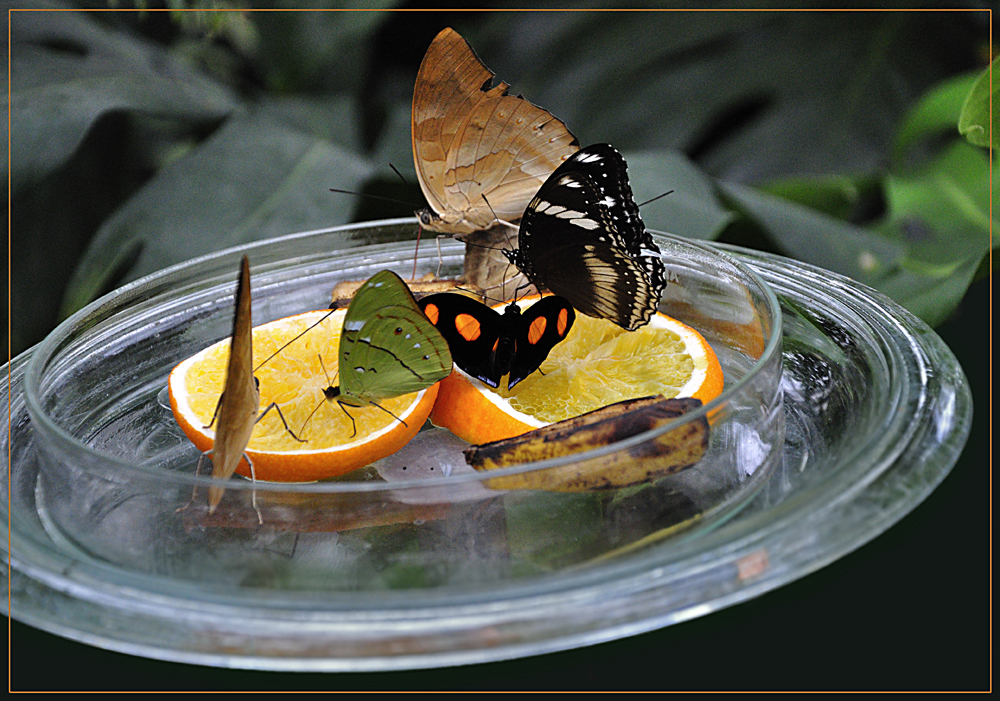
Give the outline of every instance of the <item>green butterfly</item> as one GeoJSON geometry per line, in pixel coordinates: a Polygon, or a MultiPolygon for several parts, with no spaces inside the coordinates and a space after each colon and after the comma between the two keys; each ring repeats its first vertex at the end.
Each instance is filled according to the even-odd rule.
{"type": "Polygon", "coordinates": [[[377,273],[361,286],[348,306],[339,343],[339,366],[340,384],[323,390],[326,399],[338,403],[351,420],[356,436],[356,425],[344,405],[356,407],[375,406],[406,424],[378,403],[382,400],[422,390],[447,377],[452,372],[452,357],[446,340],[421,311],[408,287],[399,276],[387,269],[377,273]]]}

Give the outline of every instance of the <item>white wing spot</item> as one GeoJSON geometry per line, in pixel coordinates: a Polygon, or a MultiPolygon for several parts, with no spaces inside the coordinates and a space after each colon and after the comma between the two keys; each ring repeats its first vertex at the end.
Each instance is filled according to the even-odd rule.
{"type": "Polygon", "coordinates": [[[603,205],[610,208],[615,206],[616,202],[612,197],[608,196],[599,202],[603,205]]]}
{"type": "Polygon", "coordinates": [[[559,212],[550,212],[558,218],[567,219],[576,219],[580,218],[585,217],[585,214],[581,212],[572,210],[568,210],[563,207],[559,207],[559,212]]]}
{"type": "Polygon", "coordinates": [[[419,343],[417,343],[412,347],[416,348],[420,348],[421,346],[421,344],[419,343]]]}
{"type": "Polygon", "coordinates": [[[596,162],[602,160],[601,156],[597,154],[588,154],[578,158],[579,162],[584,163],[596,162]]]}
{"type": "Polygon", "coordinates": [[[587,230],[591,230],[599,228],[599,223],[591,219],[581,218],[579,219],[571,219],[570,223],[574,225],[587,230]]]}
{"type": "Polygon", "coordinates": [[[347,322],[344,326],[345,330],[353,332],[356,331],[360,331],[363,327],[365,323],[364,319],[359,321],[351,321],[347,322]]]}

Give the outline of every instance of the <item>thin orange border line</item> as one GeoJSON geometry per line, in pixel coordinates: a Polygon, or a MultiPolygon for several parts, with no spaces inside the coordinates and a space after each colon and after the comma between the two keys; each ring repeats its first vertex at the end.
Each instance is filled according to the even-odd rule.
{"type": "MultiPolygon", "coordinates": [[[[8,68],[8,196],[8,279],[7,283],[8,293],[8,307],[7,311],[8,323],[7,363],[8,371],[7,385],[8,389],[8,418],[7,465],[11,465],[11,404],[12,400],[11,383],[11,333],[12,329],[11,296],[12,263],[11,254],[12,229],[11,174],[11,35],[11,9],[8,9],[8,48],[7,52],[8,68]]],[[[12,529],[11,512],[11,472],[9,468],[7,472],[8,486],[8,547],[7,551],[8,597],[8,693],[11,693],[12,676],[12,656],[11,623],[12,617],[11,576],[12,571],[11,564],[12,551],[11,536],[12,529]]]]}
{"type": "MultiPolygon", "coordinates": [[[[290,12],[735,12],[971,12],[987,11],[989,18],[989,37],[990,61],[988,66],[990,90],[989,103],[989,146],[991,154],[995,154],[993,146],[993,39],[992,8],[964,8],[698,8],[694,9],[668,8],[566,8],[552,9],[514,8],[459,9],[437,8],[393,8],[383,9],[361,8],[258,8],[29,8],[8,8],[8,157],[8,310],[8,361],[8,466],[11,458],[11,331],[12,327],[11,278],[12,205],[11,199],[11,29],[13,12],[290,12]]],[[[989,162],[989,282],[989,316],[988,320],[989,340],[988,396],[989,438],[989,465],[992,465],[993,377],[993,276],[992,238],[993,222],[993,157],[989,162]]],[[[12,693],[12,623],[11,577],[8,578],[8,693],[12,693]]],[[[8,470],[8,545],[7,568],[11,573],[11,493],[10,470],[8,470]]],[[[990,592],[993,586],[992,567],[992,496],[990,500],[989,534],[990,592]]],[[[989,600],[990,620],[990,660],[993,652],[992,629],[993,599],[989,600]]],[[[992,692],[992,662],[990,662],[990,692],[992,692]]],[[[992,495],[992,469],[990,470],[989,484],[992,495]]]]}
{"type": "Polygon", "coordinates": [[[974,12],[985,11],[991,14],[992,10],[980,7],[930,8],[911,7],[907,8],[682,8],[594,8],[590,7],[570,8],[410,8],[200,8],[10,8],[8,12],[168,12],[236,12],[241,13],[258,12],[379,12],[420,13],[550,13],[569,12],[620,13],[625,12],[662,13],[711,13],[814,12],[852,12],[875,13],[898,12],[974,12]]]}
{"type": "MultiPolygon", "coordinates": [[[[990,152],[989,189],[990,215],[989,280],[988,284],[989,294],[989,316],[988,320],[989,342],[988,400],[989,460],[988,467],[993,465],[992,423],[993,419],[993,354],[993,274],[992,259],[993,243],[992,239],[993,223],[993,162],[996,156],[993,141],[993,79],[992,68],[994,63],[993,48],[993,24],[992,9],[989,9],[989,38],[990,52],[989,75],[990,90],[989,103],[989,138],[990,152]]],[[[993,541],[992,536],[992,496],[991,496],[989,521],[990,525],[989,572],[989,591],[993,591],[992,552],[993,541]]],[[[989,602],[990,617],[989,658],[992,660],[993,648],[992,628],[993,600],[991,595],[989,602]]],[[[992,495],[992,468],[989,472],[989,494],[992,495]]],[[[992,662],[990,662],[990,690],[992,693],[992,662]]]]}

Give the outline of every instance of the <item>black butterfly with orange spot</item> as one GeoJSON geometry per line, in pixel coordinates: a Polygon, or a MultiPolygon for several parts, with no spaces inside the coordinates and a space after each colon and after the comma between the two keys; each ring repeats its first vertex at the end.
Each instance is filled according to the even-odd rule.
{"type": "Polygon", "coordinates": [[[418,304],[449,344],[454,361],[462,370],[493,388],[497,388],[502,377],[509,374],[508,389],[512,388],[540,367],[552,348],[567,336],[575,319],[575,311],[565,299],[557,296],[544,297],[522,311],[516,303],[507,304],[502,314],[476,300],[460,294],[440,293],[421,298],[418,304]]]}

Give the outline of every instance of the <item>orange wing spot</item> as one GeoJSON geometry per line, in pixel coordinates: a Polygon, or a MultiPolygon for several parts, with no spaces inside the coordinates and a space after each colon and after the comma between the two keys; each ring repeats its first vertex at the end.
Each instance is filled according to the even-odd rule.
{"type": "Polygon", "coordinates": [[[547,319],[540,316],[533,321],[529,327],[528,334],[528,342],[533,345],[539,342],[544,334],[547,324],[547,319]]]}
{"type": "Polygon", "coordinates": [[[440,310],[436,305],[432,304],[428,304],[424,309],[424,313],[433,325],[437,325],[439,320],[440,314],[440,310]]]}
{"type": "Polygon", "coordinates": [[[560,337],[565,336],[567,332],[568,320],[568,310],[564,308],[560,310],[557,319],[557,332],[560,337]]]}
{"type": "Polygon", "coordinates": [[[497,350],[499,341],[499,336],[494,343],[492,350],[494,352],[497,350]]]}
{"type": "Polygon", "coordinates": [[[477,339],[481,333],[481,327],[479,321],[472,316],[464,313],[458,315],[455,319],[455,327],[459,334],[466,340],[471,342],[477,339]]]}

